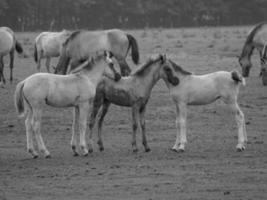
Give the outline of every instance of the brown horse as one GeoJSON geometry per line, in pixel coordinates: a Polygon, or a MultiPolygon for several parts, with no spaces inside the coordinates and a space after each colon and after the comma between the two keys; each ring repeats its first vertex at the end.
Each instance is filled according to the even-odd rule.
{"type": "Polygon", "coordinates": [[[138,64],[139,60],[139,56],[138,45],[136,39],[131,35],[115,28],[110,30],[98,31],[83,31],[81,30],[73,32],[66,40],[63,44],[58,64],[57,64],[55,72],[57,74],[66,74],[68,71],[68,66],[70,63],[70,69],[69,71],[77,67],[83,61],[94,52],[101,50],[106,50],[112,52],[114,56],[119,63],[122,75],[129,75],[131,71],[128,65],[125,60],[129,50],[131,48],[132,55],[132,59],[135,64],[138,64]]]}
{"type": "Polygon", "coordinates": [[[22,53],[23,51],[23,49],[20,43],[16,40],[14,32],[9,28],[7,27],[0,27],[0,84],[4,83],[5,85],[5,79],[3,69],[4,71],[4,66],[3,57],[8,54],[10,55],[10,80],[12,83],[13,79],[13,74],[14,58],[14,54],[15,48],[18,53],[22,53]]]}
{"type": "Polygon", "coordinates": [[[264,44],[267,42],[267,24],[266,22],[262,22],[254,27],[250,32],[243,47],[241,55],[239,58],[239,62],[242,69],[242,74],[244,77],[248,77],[249,76],[250,68],[252,67],[251,58],[252,53],[255,48],[259,51],[261,58],[262,56],[262,52],[264,44]]]}

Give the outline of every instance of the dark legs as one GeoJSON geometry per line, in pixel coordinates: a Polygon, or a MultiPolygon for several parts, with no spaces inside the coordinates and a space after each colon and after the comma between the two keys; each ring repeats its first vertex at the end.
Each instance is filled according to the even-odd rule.
{"type": "Polygon", "coordinates": [[[107,112],[110,105],[110,102],[106,101],[104,101],[102,105],[102,108],[99,116],[98,123],[98,143],[97,141],[100,151],[103,151],[104,149],[102,138],[102,126],[104,119],[105,116],[107,112]]]}
{"type": "Polygon", "coordinates": [[[13,74],[14,60],[14,51],[13,49],[10,53],[10,82],[14,81],[13,80],[13,74]]]}
{"type": "Polygon", "coordinates": [[[142,142],[144,146],[145,150],[145,152],[149,152],[150,150],[149,145],[148,147],[147,142],[145,128],[145,116],[144,118],[145,112],[145,105],[143,106],[141,106],[141,108],[138,106],[133,106],[132,111],[132,127],[133,131],[132,136],[132,144],[133,152],[137,152],[138,150],[136,140],[136,135],[138,127],[142,128],[141,129],[142,137],[142,142]]]}
{"type": "Polygon", "coordinates": [[[3,56],[1,56],[0,59],[0,85],[5,84],[6,80],[5,82],[4,73],[4,69],[3,56]]]}

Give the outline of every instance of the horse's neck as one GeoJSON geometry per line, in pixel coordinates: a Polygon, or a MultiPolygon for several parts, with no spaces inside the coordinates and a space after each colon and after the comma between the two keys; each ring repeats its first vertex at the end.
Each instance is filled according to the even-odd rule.
{"type": "Polygon", "coordinates": [[[149,71],[145,74],[147,75],[141,76],[136,76],[137,79],[141,79],[139,80],[141,81],[143,86],[150,91],[154,86],[160,78],[160,74],[159,76],[160,70],[160,65],[156,64],[151,64],[153,65],[149,66],[149,71]],[[155,65],[157,66],[154,66],[155,65]]]}
{"type": "Polygon", "coordinates": [[[241,58],[241,59],[245,59],[249,60],[251,59],[252,51],[254,50],[255,46],[254,47],[253,43],[248,43],[250,44],[245,44],[242,51],[241,58]]]}
{"type": "Polygon", "coordinates": [[[105,68],[105,66],[93,66],[93,68],[89,70],[87,69],[82,70],[81,73],[82,74],[87,75],[85,76],[89,77],[90,81],[94,83],[96,85],[97,85],[103,75],[105,68]]]}

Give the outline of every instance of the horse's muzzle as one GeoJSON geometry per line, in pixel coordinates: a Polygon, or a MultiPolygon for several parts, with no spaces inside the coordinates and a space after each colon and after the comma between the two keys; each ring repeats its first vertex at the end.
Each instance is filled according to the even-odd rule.
{"type": "Polygon", "coordinates": [[[119,73],[115,73],[115,80],[116,82],[120,80],[121,79],[121,75],[119,73]]]}

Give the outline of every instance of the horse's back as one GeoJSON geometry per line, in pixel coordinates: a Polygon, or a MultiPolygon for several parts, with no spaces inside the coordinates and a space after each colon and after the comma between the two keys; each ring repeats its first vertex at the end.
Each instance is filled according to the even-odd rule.
{"type": "Polygon", "coordinates": [[[43,52],[44,56],[54,57],[59,56],[62,43],[64,42],[67,36],[63,35],[65,34],[61,32],[42,32],[41,34],[37,36],[36,41],[37,46],[39,46],[39,49],[42,49],[42,54],[43,52]]]}
{"type": "Polygon", "coordinates": [[[126,54],[128,47],[128,40],[125,33],[124,32],[117,29],[110,29],[112,30],[96,31],[80,31],[80,33],[76,35],[73,39],[68,42],[68,50],[72,56],[73,57],[88,57],[88,54],[96,52],[100,50],[104,50],[111,51],[115,56],[117,55],[121,55],[126,56],[126,54]]]}

